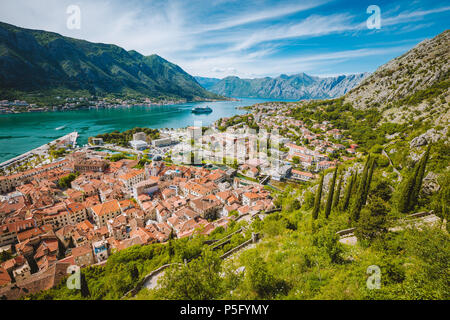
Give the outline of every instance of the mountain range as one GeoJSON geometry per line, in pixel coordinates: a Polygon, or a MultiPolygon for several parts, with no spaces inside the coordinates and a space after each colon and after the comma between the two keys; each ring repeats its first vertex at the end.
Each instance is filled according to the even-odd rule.
{"type": "Polygon", "coordinates": [[[366,73],[321,78],[316,76],[311,76],[303,73],[292,75],[281,75],[275,78],[268,77],[251,79],[244,79],[234,76],[230,76],[223,79],[198,77],[195,78],[204,88],[220,95],[232,97],[267,98],[278,99],[325,99],[338,97],[343,95],[356,86],[369,75],[366,73]]]}
{"type": "Polygon", "coordinates": [[[0,98],[6,99],[13,98],[26,94],[58,93],[62,92],[70,94],[82,92],[100,96],[114,94],[123,96],[128,95],[152,97],[160,97],[181,98],[190,101],[208,99],[221,99],[218,95],[209,92],[199,85],[195,79],[178,66],[157,55],[145,56],[135,51],[127,51],[115,45],[90,42],[71,38],[50,32],[20,28],[12,25],[0,22],[0,98]]]}

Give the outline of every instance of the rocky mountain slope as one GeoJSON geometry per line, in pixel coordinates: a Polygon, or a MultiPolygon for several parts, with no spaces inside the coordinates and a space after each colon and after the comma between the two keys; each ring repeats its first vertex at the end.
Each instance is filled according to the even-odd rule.
{"type": "Polygon", "coordinates": [[[251,79],[242,79],[238,77],[227,77],[221,80],[213,78],[208,78],[196,77],[197,81],[207,89],[215,93],[226,96],[233,97],[267,98],[278,99],[325,99],[338,97],[343,95],[362,81],[368,74],[366,73],[352,75],[322,78],[308,75],[304,73],[293,75],[281,75],[275,78],[270,77],[251,79]]]}
{"type": "Polygon", "coordinates": [[[52,91],[73,92],[81,91],[96,95],[115,94],[129,94],[156,97],[172,97],[193,100],[219,97],[209,92],[199,85],[195,79],[176,65],[156,55],[144,56],[135,51],[127,51],[115,45],[96,43],[65,37],[55,33],[20,28],[0,22],[0,97],[10,99],[23,93],[52,91]]]}
{"type": "Polygon", "coordinates": [[[382,110],[386,120],[397,122],[404,122],[423,117],[423,119],[432,119],[437,123],[448,123],[449,117],[449,103],[450,99],[449,88],[450,30],[447,30],[432,39],[424,40],[411,50],[399,57],[392,60],[379,68],[345,96],[345,101],[352,103],[355,108],[362,108],[375,107],[382,110]]]}

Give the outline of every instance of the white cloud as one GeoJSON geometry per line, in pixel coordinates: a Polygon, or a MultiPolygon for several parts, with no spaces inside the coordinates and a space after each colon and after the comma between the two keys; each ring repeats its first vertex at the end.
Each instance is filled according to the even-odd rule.
{"type": "Polygon", "coordinates": [[[352,16],[345,14],[335,14],[328,16],[322,16],[314,15],[310,16],[299,23],[275,26],[254,33],[248,38],[238,44],[235,48],[238,50],[247,49],[257,44],[269,41],[312,36],[316,36],[358,29],[359,24],[350,23],[352,16]]]}
{"type": "Polygon", "coordinates": [[[407,12],[406,11],[402,12],[396,16],[384,18],[382,17],[382,26],[392,25],[414,21],[422,19],[424,16],[432,14],[437,13],[445,12],[450,10],[450,6],[445,7],[437,8],[426,10],[418,10],[407,12]]]}
{"type": "MultiPolygon", "coordinates": [[[[185,71],[190,72],[196,71],[196,75],[222,78],[231,75],[237,75],[229,70],[234,69],[239,71],[238,76],[245,78],[252,78],[268,76],[277,76],[281,74],[294,74],[302,72],[313,73],[319,68],[332,67],[339,63],[371,56],[383,56],[403,53],[409,49],[409,46],[395,46],[387,48],[367,48],[352,50],[348,50],[292,57],[288,58],[279,58],[275,61],[269,57],[255,59],[248,55],[238,55],[236,54],[216,57],[195,59],[185,63],[181,61],[182,65],[188,65],[185,71]]],[[[364,72],[368,70],[360,70],[354,72],[364,72]]]]}
{"type": "Polygon", "coordinates": [[[322,0],[320,1],[315,1],[304,2],[300,4],[277,7],[259,11],[254,12],[255,10],[249,13],[233,16],[231,20],[230,17],[222,21],[220,21],[210,25],[203,25],[192,32],[197,33],[202,33],[230,28],[264,20],[271,19],[307,10],[316,7],[330,1],[326,1],[322,0]]]}
{"type": "MultiPolygon", "coordinates": [[[[287,16],[299,13],[306,14],[306,10],[322,5],[330,0],[311,1],[311,0],[262,8],[252,6],[252,2],[247,1],[244,9],[233,13],[220,11],[208,19],[208,9],[224,5],[223,0],[213,0],[207,2],[172,0],[167,1],[109,0],[38,0],[0,0],[0,21],[28,28],[41,29],[60,33],[64,35],[95,42],[112,43],[129,50],[135,50],[145,55],[156,53],[179,65],[188,72],[194,75],[221,77],[229,75],[238,75],[242,77],[253,77],[314,71],[319,67],[366,56],[387,54],[393,50],[401,51],[399,47],[383,49],[362,49],[325,53],[305,56],[287,57],[273,57],[282,50],[282,41],[309,38],[332,34],[362,30],[365,28],[365,21],[354,22],[357,18],[349,13],[337,13],[326,15],[308,15],[300,21],[294,21],[287,16]],[[81,30],[67,30],[66,25],[66,7],[72,4],[80,5],[81,11],[81,30]]],[[[450,6],[436,9],[408,12],[385,18],[382,13],[382,26],[396,24],[418,19],[429,14],[448,11],[450,6]]]]}

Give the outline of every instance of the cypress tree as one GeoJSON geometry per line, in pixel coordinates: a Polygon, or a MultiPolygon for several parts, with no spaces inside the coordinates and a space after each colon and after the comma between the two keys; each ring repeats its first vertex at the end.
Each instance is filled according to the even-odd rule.
{"type": "Polygon", "coordinates": [[[314,204],[313,213],[312,211],[312,216],[314,220],[318,218],[318,216],[320,208],[321,194],[322,196],[323,181],[324,177],[322,173],[320,176],[320,178],[319,185],[317,190],[316,193],[314,204]]]}
{"type": "Polygon", "coordinates": [[[363,198],[363,207],[366,203],[367,199],[370,188],[370,186],[372,179],[373,174],[376,164],[376,163],[375,159],[373,159],[371,164],[370,169],[365,187],[363,198]]]}
{"type": "Polygon", "coordinates": [[[347,210],[350,200],[354,183],[355,183],[355,176],[353,173],[347,180],[347,185],[346,187],[342,205],[342,210],[345,211],[347,210]]]}
{"type": "Polygon", "coordinates": [[[336,189],[334,195],[333,203],[332,207],[335,208],[337,208],[339,203],[341,190],[342,186],[342,182],[343,180],[342,175],[341,175],[336,189]]]}
{"type": "Polygon", "coordinates": [[[415,181],[414,186],[414,187],[409,206],[409,210],[413,210],[417,203],[423,180],[425,173],[426,165],[428,161],[431,147],[431,143],[427,149],[419,164],[418,174],[415,181]]]}
{"type": "Polygon", "coordinates": [[[354,179],[352,183],[352,189],[350,190],[350,194],[352,194],[356,193],[358,184],[358,172],[355,172],[354,179]]]}
{"type": "Polygon", "coordinates": [[[414,168],[414,171],[412,175],[407,178],[400,188],[400,196],[398,202],[398,210],[403,213],[406,213],[410,211],[412,201],[412,197],[414,190],[415,182],[418,176],[420,167],[420,163],[417,163],[414,168]]]}
{"type": "Polygon", "coordinates": [[[351,215],[351,220],[355,222],[359,219],[360,212],[363,206],[364,197],[364,193],[365,191],[368,178],[369,164],[371,160],[370,153],[366,161],[360,181],[358,186],[358,190],[356,196],[356,200],[352,208],[351,215]]]}
{"type": "Polygon", "coordinates": [[[331,213],[332,204],[335,185],[337,174],[338,167],[336,165],[333,176],[329,184],[327,199],[325,210],[325,217],[328,218],[330,213],[331,213]]]}

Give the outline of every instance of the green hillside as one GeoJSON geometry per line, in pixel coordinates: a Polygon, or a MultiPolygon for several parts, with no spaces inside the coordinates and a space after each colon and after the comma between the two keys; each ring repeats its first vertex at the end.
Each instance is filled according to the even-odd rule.
{"type": "Polygon", "coordinates": [[[144,56],[135,51],[127,51],[115,45],[96,43],[65,37],[55,33],[20,28],[0,22],[0,99],[8,99],[45,96],[63,96],[73,97],[90,95],[99,96],[114,95],[119,97],[126,96],[165,97],[186,99],[188,101],[219,98],[216,94],[210,93],[199,85],[195,79],[184,71],[178,66],[156,55],[144,56]]]}

